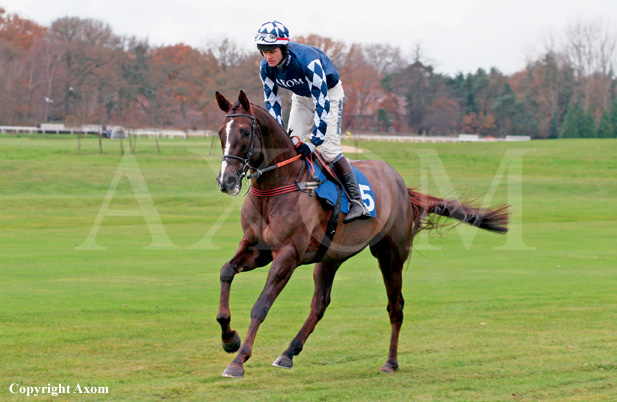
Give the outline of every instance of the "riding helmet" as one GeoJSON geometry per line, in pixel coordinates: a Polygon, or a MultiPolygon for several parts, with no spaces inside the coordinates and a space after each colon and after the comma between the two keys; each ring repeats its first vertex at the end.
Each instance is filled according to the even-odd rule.
{"type": "Polygon", "coordinates": [[[287,50],[287,47],[290,41],[289,34],[289,30],[281,23],[277,21],[270,21],[261,25],[255,37],[255,42],[259,51],[265,51],[272,50],[280,47],[285,55],[287,50]]]}

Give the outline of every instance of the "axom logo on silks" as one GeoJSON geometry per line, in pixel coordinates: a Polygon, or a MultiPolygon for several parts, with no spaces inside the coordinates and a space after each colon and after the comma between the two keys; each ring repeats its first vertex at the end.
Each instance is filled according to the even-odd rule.
{"type": "Polygon", "coordinates": [[[277,85],[282,87],[289,88],[293,87],[297,85],[305,85],[305,81],[302,78],[285,80],[278,78],[280,79],[276,79],[276,83],[277,85]]]}

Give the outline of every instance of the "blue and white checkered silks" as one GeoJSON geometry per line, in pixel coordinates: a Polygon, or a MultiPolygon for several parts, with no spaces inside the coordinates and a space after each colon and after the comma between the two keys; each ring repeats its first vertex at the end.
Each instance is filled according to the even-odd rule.
{"type": "Polygon", "coordinates": [[[281,23],[277,21],[271,21],[263,24],[261,26],[258,30],[259,33],[264,33],[273,34],[277,36],[277,38],[284,39],[288,41],[290,36],[289,35],[289,30],[281,23]]]}
{"type": "Polygon", "coordinates": [[[309,63],[308,69],[313,75],[306,77],[315,106],[314,127],[311,136],[311,141],[317,146],[321,145],[325,139],[329,118],[330,106],[326,76],[319,59],[316,59],[309,63]]]}
{"type": "Polygon", "coordinates": [[[278,94],[278,86],[270,78],[265,75],[265,71],[261,70],[260,76],[262,80],[264,91],[264,97],[266,108],[270,115],[274,117],[279,124],[284,128],[284,124],[282,116],[282,102],[280,97],[278,94]]]}

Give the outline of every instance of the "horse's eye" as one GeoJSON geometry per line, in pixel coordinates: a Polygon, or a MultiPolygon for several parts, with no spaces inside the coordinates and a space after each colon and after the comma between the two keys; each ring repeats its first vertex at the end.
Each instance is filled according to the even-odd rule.
{"type": "Polygon", "coordinates": [[[250,135],[250,131],[248,130],[243,130],[242,133],[242,137],[244,138],[248,138],[250,135]]]}

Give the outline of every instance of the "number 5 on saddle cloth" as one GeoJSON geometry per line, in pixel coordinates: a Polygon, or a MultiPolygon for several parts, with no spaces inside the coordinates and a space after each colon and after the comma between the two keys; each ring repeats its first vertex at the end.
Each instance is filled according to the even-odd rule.
{"type": "MultiPolygon", "coordinates": [[[[322,170],[318,163],[313,163],[314,173],[314,177],[318,178],[321,184],[316,190],[316,195],[332,207],[336,206],[339,194],[343,193],[340,207],[341,212],[348,213],[349,207],[349,202],[345,192],[339,192],[336,185],[322,170]]],[[[364,174],[356,166],[351,165],[355,177],[364,203],[367,207],[372,218],[376,218],[375,201],[375,196],[372,187],[364,174]]],[[[307,167],[311,169],[310,163],[307,159],[307,167]]]]}

